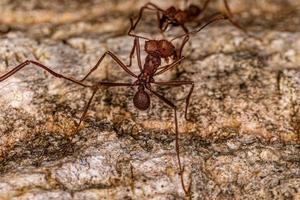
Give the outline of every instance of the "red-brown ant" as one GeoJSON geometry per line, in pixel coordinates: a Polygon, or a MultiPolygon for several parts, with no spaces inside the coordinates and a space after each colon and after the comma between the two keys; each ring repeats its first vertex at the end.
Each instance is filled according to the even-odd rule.
{"type": "MultiPolygon", "coordinates": [[[[191,86],[189,93],[186,97],[185,118],[187,118],[187,110],[189,105],[189,101],[194,87],[194,81],[173,81],[159,82],[154,80],[155,77],[179,65],[184,58],[181,55],[182,50],[189,37],[188,33],[178,37],[185,37],[178,52],[172,43],[166,40],[147,40],[145,43],[145,51],[147,54],[144,65],[142,66],[140,49],[139,36],[131,35],[135,37],[133,47],[130,56],[130,64],[126,65],[112,52],[108,51],[103,54],[96,64],[87,74],[83,79],[77,80],[55,72],[48,67],[36,61],[28,60],[20,64],[0,77],[0,82],[5,80],[20,70],[29,65],[32,64],[37,67],[44,69],[55,77],[67,80],[84,87],[92,89],[92,94],[85,107],[82,115],[76,129],[76,133],[79,129],[81,124],[85,118],[92,101],[96,93],[100,88],[101,86],[112,87],[137,87],[137,91],[133,98],[133,105],[140,110],[145,110],[149,108],[150,104],[150,98],[149,93],[154,95],[168,106],[174,111],[175,136],[175,145],[178,163],[180,171],[181,183],[186,194],[189,194],[190,188],[185,189],[183,178],[183,169],[181,165],[179,150],[179,138],[177,114],[177,106],[172,102],[157,92],[152,87],[151,85],[177,87],[187,85],[191,86]],[[128,74],[137,79],[132,83],[121,83],[100,81],[96,84],[90,85],[83,83],[100,65],[107,54],[128,74]],[[131,60],[135,51],[136,53],[138,64],[140,71],[139,75],[134,74],[129,68],[131,64],[131,60]],[[161,66],[162,59],[168,59],[169,57],[173,57],[174,61],[170,64],[163,66],[161,66]]],[[[217,20],[224,19],[224,16],[219,16],[214,18],[208,23],[197,30],[190,33],[195,33],[201,30],[210,23],[217,20]]],[[[133,24],[131,20],[131,27],[133,24]]]]}
{"type": "MultiPolygon", "coordinates": [[[[147,53],[144,64],[142,67],[140,48],[139,37],[135,36],[133,48],[130,55],[130,60],[132,57],[135,51],[136,53],[140,73],[138,76],[130,70],[128,66],[121,61],[114,53],[108,51],[103,54],[96,64],[87,74],[83,79],[79,80],[74,79],[55,72],[48,67],[36,61],[28,60],[20,64],[0,77],[0,82],[5,80],[26,66],[32,64],[37,67],[41,68],[58,78],[62,78],[84,87],[92,89],[92,94],[84,109],[83,113],[77,126],[76,132],[79,131],[80,126],[86,116],[87,112],[96,93],[100,88],[101,86],[112,87],[137,87],[137,91],[133,98],[133,105],[140,110],[147,110],[150,106],[150,98],[149,93],[154,95],[168,106],[174,111],[175,136],[175,142],[177,158],[180,171],[181,183],[186,194],[189,194],[190,189],[185,189],[179,151],[179,138],[177,114],[177,106],[172,102],[157,92],[152,87],[151,85],[177,87],[187,85],[191,86],[190,90],[186,98],[185,116],[187,119],[187,111],[191,95],[193,91],[194,85],[194,81],[169,81],[163,82],[159,81],[155,81],[155,77],[179,65],[185,57],[181,57],[181,52],[184,45],[189,38],[188,33],[178,37],[185,36],[181,47],[178,54],[175,50],[175,48],[172,43],[166,40],[157,40],[159,41],[150,40],[146,41],[146,45],[145,50],[147,53]],[[108,82],[100,81],[94,85],[90,85],[83,83],[100,65],[107,54],[128,74],[137,79],[132,83],[108,82]],[[170,64],[161,66],[162,59],[167,59],[172,56],[176,59],[170,64]]],[[[201,30],[210,23],[217,20],[224,19],[224,16],[219,16],[214,18],[209,23],[190,33],[195,33],[201,30]]]]}
{"type": "MultiPolygon", "coordinates": [[[[151,10],[156,11],[157,16],[158,26],[162,33],[165,32],[170,25],[175,26],[180,26],[183,30],[186,33],[190,33],[185,25],[186,23],[195,21],[200,15],[202,15],[207,8],[211,0],[206,0],[202,9],[198,5],[190,4],[186,9],[182,10],[173,6],[170,7],[165,10],[161,8],[155,4],[150,2],[141,7],[139,13],[137,20],[136,20],[131,31],[135,30],[136,27],[140,20],[141,20],[144,10],[151,10]]],[[[233,25],[239,29],[240,29],[248,35],[250,36],[247,31],[236,22],[233,19],[233,15],[228,4],[227,0],[223,0],[227,13],[227,18],[233,25]]],[[[201,19],[198,21],[198,25],[202,23],[205,19],[201,19]]],[[[185,4],[187,5],[188,0],[185,0],[185,4]]]]}
{"type": "MultiPolygon", "coordinates": [[[[144,67],[141,71],[142,72],[139,78],[146,80],[146,85],[152,82],[153,77],[179,65],[181,61],[184,57],[182,57],[182,52],[185,44],[188,42],[190,34],[194,34],[200,31],[210,24],[214,22],[220,20],[224,20],[228,18],[222,14],[218,14],[211,17],[211,19],[205,24],[196,30],[193,31],[188,34],[184,34],[176,37],[169,41],[165,39],[157,40],[148,38],[131,33],[134,28],[134,24],[132,19],[130,18],[131,26],[127,34],[135,38],[133,47],[130,54],[130,61],[127,67],[131,67],[133,54],[136,51],[138,63],[139,67],[141,62],[140,57],[140,47],[139,38],[146,40],[144,46],[144,50],[147,54],[144,67]],[[171,41],[183,37],[183,39],[180,48],[177,50],[171,41]],[[160,66],[163,58],[168,62],[170,56],[175,61],[169,65],[173,67],[160,66]],[[161,68],[161,71],[157,72],[155,71],[161,68]],[[150,65],[146,64],[148,63],[153,63],[150,65]]],[[[180,171],[181,182],[183,189],[187,195],[190,195],[190,187],[186,190],[183,179],[183,170],[181,166],[180,156],[179,151],[179,141],[178,136],[176,110],[176,106],[170,102],[168,103],[166,99],[165,100],[161,99],[167,104],[174,109],[175,117],[176,146],[177,158],[180,171]]],[[[163,84],[171,86],[191,85],[190,90],[186,98],[185,117],[187,120],[187,111],[189,104],[190,97],[193,91],[194,85],[193,81],[175,81],[171,82],[166,82],[163,84]]],[[[148,95],[144,91],[144,87],[142,87],[142,90],[137,92],[136,96],[136,101],[147,102],[142,104],[141,110],[148,108],[150,100],[148,95]]],[[[158,98],[164,98],[163,96],[158,98]]],[[[138,108],[138,102],[136,106],[138,108]]],[[[135,97],[134,100],[135,103],[135,97]]]]}
{"type": "MultiPolygon", "coordinates": [[[[165,39],[158,40],[152,39],[147,38],[143,36],[139,36],[135,34],[131,33],[134,28],[133,21],[132,17],[131,19],[130,17],[131,26],[128,32],[128,35],[134,37],[137,42],[137,38],[145,39],[144,51],[149,55],[157,55],[161,58],[165,59],[166,62],[168,62],[170,57],[174,60],[181,58],[183,48],[189,39],[189,35],[188,34],[180,36],[182,37],[184,36],[180,47],[178,51],[173,44],[169,41],[165,39]]],[[[135,43],[130,54],[130,61],[128,65],[128,67],[130,67],[132,63],[132,58],[134,54],[135,48],[140,48],[136,41],[135,43]]]]}
{"type": "MultiPolygon", "coordinates": [[[[48,67],[38,62],[30,60],[27,60],[14,68],[0,77],[0,82],[5,80],[26,66],[32,64],[37,67],[41,68],[45,70],[54,76],[58,78],[62,78],[84,87],[92,89],[92,94],[87,104],[84,109],[83,113],[77,126],[76,132],[79,131],[80,126],[83,120],[85,119],[87,112],[96,93],[102,86],[111,87],[121,87],[123,86],[131,88],[132,87],[137,87],[137,91],[133,98],[133,103],[135,107],[142,111],[148,109],[150,105],[150,98],[149,94],[152,94],[162,101],[174,111],[174,116],[175,132],[176,136],[175,143],[178,162],[181,174],[182,169],[180,159],[179,152],[179,148],[177,110],[177,106],[169,100],[162,95],[155,91],[152,87],[152,85],[163,86],[177,87],[190,84],[191,88],[186,98],[186,106],[185,113],[188,107],[190,98],[194,87],[194,81],[169,81],[163,82],[159,81],[155,81],[155,77],[171,69],[179,64],[184,58],[184,56],[176,60],[172,63],[161,67],[161,57],[157,54],[153,53],[146,56],[144,65],[142,66],[140,53],[139,38],[135,37],[135,48],[138,62],[138,66],[140,70],[139,76],[134,73],[113,53],[109,51],[105,52],[95,65],[87,74],[82,80],[77,80],[55,72],[48,67]],[[82,82],[88,78],[91,73],[97,69],[107,54],[129,75],[137,79],[132,83],[108,82],[100,81],[93,85],[89,85],[82,82]]],[[[181,178],[183,187],[183,178],[181,178]]]]}
{"type": "MultiPolygon", "coordinates": [[[[158,40],[152,39],[132,33],[134,29],[134,24],[136,24],[139,20],[139,19],[134,23],[132,18],[130,18],[131,26],[128,32],[128,35],[134,37],[136,41],[136,38],[140,38],[146,40],[145,43],[144,48],[145,52],[149,55],[157,55],[161,58],[165,59],[168,63],[170,57],[174,60],[181,58],[183,49],[185,45],[189,40],[190,39],[190,35],[194,34],[200,31],[210,24],[216,21],[221,20],[226,20],[229,18],[228,17],[222,14],[218,13],[209,17],[206,21],[206,23],[199,28],[190,32],[176,37],[171,40],[163,39],[158,40]],[[183,38],[183,39],[179,49],[176,49],[172,42],[173,40],[184,37],[183,38]]],[[[132,58],[134,54],[135,48],[140,48],[138,43],[136,42],[135,42],[133,46],[132,50],[130,54],[130,60],[128,65],[126,66],[130,67],[132,63],[132,58]]],[[[177,66],[176,69],[178,70],[177,66]]]]}

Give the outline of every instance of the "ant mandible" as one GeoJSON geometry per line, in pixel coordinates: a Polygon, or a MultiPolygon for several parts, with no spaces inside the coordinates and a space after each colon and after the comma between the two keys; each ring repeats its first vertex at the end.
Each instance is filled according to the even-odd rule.
{"type": "MultiPolygon", "coordinates": [[[[156,11],[158,26],[161,32],[161,33],[165,32],[170,25],[175,26],[180,26],[183,30],[186,33],[190,33],[185,25],[186,23],[195,21],[207,8],[211,0],[206,0],[202,9],[198,5],[190,4],[186,9],[182,10],[173,6],[170,7],[165,10],[161,8],[155,4],[150,2],[145,4],[144,6],[140,8],[139,14],[137,19],[133,26],[132,31],[134,30],[141,19],[143,14],[144,10],[151,10],[156,11]]],[[[236,27],[241,30],[249,36],[250,36],[247,31],[236,22],[233,19],[233,15],[229,6],[227,0],[223,0],[227,13],[227,17],[230,23],[234,25],[236,27]]],[[[200,21],[198,21],[198,25],[201,24],[204,19],[200,19],[200,21]]],[[[187,5],[189,0],[185,0],[185,5],[187,5]]]]}

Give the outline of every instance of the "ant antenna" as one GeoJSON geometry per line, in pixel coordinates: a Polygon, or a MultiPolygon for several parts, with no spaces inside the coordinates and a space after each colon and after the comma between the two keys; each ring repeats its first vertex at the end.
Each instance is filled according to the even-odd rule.
{"type": "Polygon", "coordinates": [[[216,13],[218,14],[214,14],[212,17],[212,19],[198,29],[196,30],[194,30],[188,33],[186,33],[182,35],[177,36],[172,39],[171,42],[177,39],[185,36],[189,36],[190,34],[194,34],[199,32],[207,26],[212,23],[219,20],[224,20],[228,19],[228,17],[222,14],[216,13]]]}

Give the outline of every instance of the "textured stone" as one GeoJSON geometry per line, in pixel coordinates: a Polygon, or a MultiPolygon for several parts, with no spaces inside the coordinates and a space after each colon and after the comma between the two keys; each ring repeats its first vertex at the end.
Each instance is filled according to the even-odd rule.
{"type": "MultiPolygon", "coordinates": [[[[300,38],[299,1],[268,0],[264,1],[228,0],[233,11],[242,25],[262,40],[250,38],[227,22],[218,23],[193,36],[184,51],[186,58],[176,75],[175,70],[159,76],[158,80],[195,80],[195,87],[189,110],[190,121],[184,121],[184,98],[189,88],[156,88],[179,106],[180,154],[185,170],[185,183],[192,182],[192,199],[300,199],[300,38]]],[[[31,65],[4,81],[0,85],[0,199],[77,199],[185,199],[179,179],[174,141],[173,111],[152,96],[151,109],[141,113],[134,108],[132,100],[136,90],[128,88],[104,88],[98,92],[79,133],[73,133],[84,107],[91,94],[90,90],[56,78],[31,65]]],[[[80,79],[84,76],[106,50],[114,51],[126,64],[134,40],[126,35],[129,24],[128,17],[146,1],[107,1],[103,0],[85,1],[7,1],[0,2],[2,15],[0,28],[11,27],[12,31],[0,37],[0,75],[28,58],[45,64],[57,72],[80,79]]],[[[105,59],[101,66],[87,82],[94,83],[100,80],[126,82],[134,81],[110,59],[105,59]]],[[[155,14],[144,19],[138,30],[155,38],[161,38],[154,22],[155,14]]],[[[224,9],[221,1],[214,1],[209,8],[211,12],[224,9]]],[[[172,0],[158,3],[163,9],[171,5],[172,0]]],[[[135,61],[133,71],[139,73],[135,61]]],[[[174,35],[181,30],[174,28],[174,35]]]]}

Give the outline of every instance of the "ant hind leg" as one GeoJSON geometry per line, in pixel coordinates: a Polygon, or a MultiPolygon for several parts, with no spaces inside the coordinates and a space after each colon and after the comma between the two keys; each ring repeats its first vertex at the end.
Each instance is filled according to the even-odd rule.
{"type": "Polygon", "coordinates": [[[165,97],[154,91],[149,87],[147,89],[153,94],[166,104],[173,109],[174,113],[175,132],[175,137],[176,135],[175,142],[176,153],[178,164],[178,168],[179,166],[181,184],[184,191],[187,196],[190,196],[191,190],[190,192],[191,186],[191,182],[188,188],[187,190],[184,181],[183,173],[184,169],[181,164],[180,154],[179,143],[179,135],[178,126],[177,111],[177,107],[169,100],[165,98],[165,97]]]}
{"type": "Polygon", "coordinates": [[[79,123],[78,122],[77,127],[75,131],[76,134],[79,130],[81,124],[84,120],[88,111],[89,108],[94,97],[98,90],[99,90],[100,86],[113,87],[117,87],[126,86],[130,87],[135,85],[131,83],[122,83],[106,82],[99,82],[99,83],[93,86],[93,91],[91,96],[88,102],[85,107],[82,115],[81,115],[79,123]]]}

